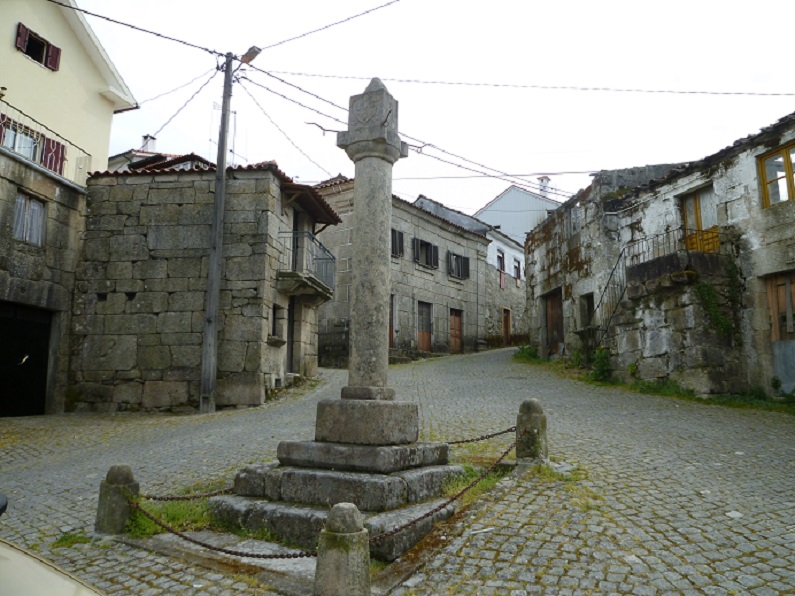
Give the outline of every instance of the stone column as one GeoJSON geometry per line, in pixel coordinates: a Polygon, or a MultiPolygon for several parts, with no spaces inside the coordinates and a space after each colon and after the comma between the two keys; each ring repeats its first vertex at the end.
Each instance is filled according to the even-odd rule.
{"type": "Polygon", "coordinates": [[[338,134],[338,146],[344,149],[355,165],[353,232],[354,253],[351,292],[349,377],[348,386],[342,389],[342,399],[394,400],[394,390],[387,386],[389,352],[388,333],[389,324],[390,276],[390,252],[392,197],[392,166],[399,158],[407,156],[407,146],[397,135],[398,105],[378,78],[373,78],[363,94],[350,97],[349,130],[338,134]]]}
{"type": "Polygon", "coordinates": [[[118,534],[123,533],[125,527],[130,518],[131,510],[128,500],[135,497],[139,494],[139,483],[135,481],[130,466],[126,465],[114,465],[109,469],[105,480],[101,480],[95,527],[95,532],[102,534],[118,534]]]}
{"type": "Polygon", "coordinates": [[[534,397],[522,403],[517,417],[516,430],[517,441],[516,446],[516,459],[535,459],[547,461],[548,457],[547,426],[547,419],[539,400],[534,397]]]}

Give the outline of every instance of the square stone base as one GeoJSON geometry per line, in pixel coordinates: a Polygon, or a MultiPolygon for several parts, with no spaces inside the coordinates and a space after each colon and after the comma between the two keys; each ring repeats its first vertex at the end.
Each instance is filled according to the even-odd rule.
{"type": "Polygon", "coordinates": [[[282,465],[347,471],[370,472],[385,474],[426,466],[446,465],[449,460],[449,446],[445,443],[416,443],[409,445],[358,445],[308,441],[282,441],[278,444],[277,457],[282,465]]]}
{"type": "Polygon", "coordinates": [[[341,399],[339,400],[323,400],[318,403],[317,411],[315,440],[320,442],[345,443],[363,445],[397,445],[415,443],[419,436],[419,424],[418,405],[412,402],[398,401],[341,399]]]}

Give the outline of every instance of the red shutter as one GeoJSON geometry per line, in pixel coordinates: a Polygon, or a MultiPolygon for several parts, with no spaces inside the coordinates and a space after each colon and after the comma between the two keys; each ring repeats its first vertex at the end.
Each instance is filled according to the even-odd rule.
{"type": "Polygon", "coordinates": [[[48,43],[45,61],[45,66],[50,69],[58,72],[59,68],[61,52],[60,48],[48,43]]]}
{"type": "Polygon", "coordinates": [[[29,31],[21,22],[18,25],[16,40],[16,48],[24,52],[26,49],[28,39],[29,31]]]}
{"type": "Polygon", "coordinates": [[[42,145],[43,147],[41,159],[41,164],[46,168],[59,174],[63,174],[63,169],[65,158],[65,149],[62,144],[52,139],[42,137],[43,141],[42,145]]]}

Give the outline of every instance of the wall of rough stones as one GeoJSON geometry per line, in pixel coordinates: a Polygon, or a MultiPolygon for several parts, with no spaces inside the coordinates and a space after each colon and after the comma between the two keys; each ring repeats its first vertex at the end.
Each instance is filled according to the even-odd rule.
{"type": "Polygon", "coordinates": [[[59,180],[56,176],[35,170],[19,159],[0,153],[0,302],[13,303],[46,310],[52,315],[48,365],[47,393],[45,407],[48,413],[63,412],[67,385],[68,357],[69,349],[67,340],[70,326],[72,294],[83,225],[82,214],[85,204],[85,193],[59,180]],[[13,227],[16,197],[19,191],[45,203],[44,246],[35,246],[13,238],[13,227]]]}
{"type": "MultiPolygon", "coordinates": [[[[78,269],[73,314],[71,374],[80,408],[103,411],[195,407],[199,399],[202,337],[213,204],[214,172],[98,174],[90,179],[83,255],[78,269]]],[[[276,292],[273,281],[283,249],[279,232],[293,230],[294,208],[282,208],[279,180],[269,171],[234,171],[228,176],[225,212],[223,262],[219,320],[217,406],[252,405],[264,402],[269,388],[282,383],[288,366],[284,341],[267,342],[273,330],[274,303],[287,313],[289,298],[276,292]]],[[[314,330],[308,317],[305,325],[298,325],[299,340],[314,330]]],[[[284,334],[286,325],[280,324],[279,333],[284,334]]]]}

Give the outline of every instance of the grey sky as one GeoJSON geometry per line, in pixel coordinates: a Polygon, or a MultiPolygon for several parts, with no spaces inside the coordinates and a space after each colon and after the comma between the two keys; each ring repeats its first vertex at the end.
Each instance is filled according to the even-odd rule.
{"type": "MultiPolygon", "coordinates": [[[[795,93],[786,45],[775,45],[795,19],[795,3],[777,3],[774,8],[743,2],[697,0],[654,3],[621,1],[581,2],[404,0],[344,24],[262,52],[253,65],[344,107],[350,95],[362,92],[368,80],[299,76],[286,72],[370,78],[379,75],[400,104],[400,131],[477,162],[514,174],[590,170],[699,159],[795,110],[795,97],[758,97],[573,91],[419,84],[388,81],[392,78],[498,84],[795,93]]],[[[244,53],[251,45],[266,46],[382,4],[387,0],[298,0],[277,3],[237,0],[220,3],[203,0],[77,0],[83,8],[225,52],[244,53]]],[[[216,67],[216,59],[208,54],[88,17],[91,25],[139,102],[174,88],[216,67]]],[[[352,164],[336,145],[336,134],[325,134],[308,121],[339,131],[343,126],[255,86],[256,82],[344,121],[346,113],[252,70],[243,84],[280,128],[310,157],[331,174],[353,175],[352,164]]],[[[394,192],[411,201],[421,193],[470,214],[501,192],[510,182],[485,178],[410,180],[406,178],[464,176],[473,174],[413,152],[394,169],[394,192]]],[[[329,176],[292,147],[238,83],[232,106],[237,113],[236,151],[252,162],[275,159],[287,174],[309,184],[329,176]]],[[[221,101],[221,73],[158,136],[158,150],[171,153],[196,152],[215,160],[218,114],[212,105],[221,101]]],[[[209,75],[184,88],[116,118],[111,143],[111,155],[139,145],[142,134],[155,132],[196,90],[209,75]]],[[[588,185],[588,175],[552,175],[552,185],[570,192],[588,185]]],[[[461,162],[437,151],[438,157],[461,162]]]]}

